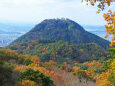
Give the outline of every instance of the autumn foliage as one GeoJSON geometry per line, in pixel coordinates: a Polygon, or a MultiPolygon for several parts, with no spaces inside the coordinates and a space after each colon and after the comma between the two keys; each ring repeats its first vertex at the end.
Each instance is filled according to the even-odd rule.
{"type": "MultiPolygon", "coordinates": [[[[62,41],[60,41],[57,43],[47,44],[37,43],[37,41],[33,41],[29,43],[27,43],[15,44],[15,48],[12,44],[10,47],[14,50],[18,51],[18,53],[9,49],[0,49],[0,71],[1,75],[0,76],[0,85],[7,86],[115,86],[115,49],[113,48],[109,49],[110,55],[109,54],[110,59],[101,59],[101,56],[99,60],[88,61],[83,63],[79,63],[75,61],[71,60],[73,61],[68,60],[68,56],[71,58],[79,56],[79,53],[84,53],[86,50],[82,48],[79,48],[79,51],[74,48],[78,46],[74,45],[70,45],[70,46],[66,43],[62,41]],[[34,52],[33,47],[35,47],[35,51],[34,52]],[[55,63],[56,60],[60,60],[56,62],[55,63]],[[19,54],[19,53],[23,53],[24,54],[19,54]],[[21,47],[22,49],[19,48],[21,47]],[[65,58],[64,60],[62,59],[65,58]]],[[[111,47],[115,45],[115,13],[110,10],[108,12],[103,15],[105,20],[107,23],[105,27],[107,34],[104,38],[108,38],[111,34],[112,36],[112,40],[110,45],[111,47]]],[[[97,3],[98,9],[99,7],[98,13],[103,10],[104,10],[106,6],[110,6],[112,2],[112,0],[86,0],[87,4],[95,5],[97,3]]]]}
{"type": "Polygon", "coordinates": [[[114,46],[115,44],[114,40],[115,42],[115,12],[112,12],[110,9],[107,14],[106,12],[104,15],[105,22],[106,21],[107,21],[107,25],[105,25],[106,30],[107,34],[105,37],[106,38],[110,35],[112,35],[112,40],[110,46],[114,46]]]}

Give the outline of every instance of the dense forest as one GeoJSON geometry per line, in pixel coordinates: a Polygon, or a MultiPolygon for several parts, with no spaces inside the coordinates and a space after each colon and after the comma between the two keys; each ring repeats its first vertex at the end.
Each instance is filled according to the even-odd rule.
{"type": "Polygon", "coordinates": [[[112,58],[111,59],[105,60],[105,58],[101,56],[99,60],[87,61],[80,63],[76,61],[72,61],[72,63],[71,64],[66,62],[66,61],[60,64],[54,61],[54,59],[47,61],[42,62],[36,55],[32,56],[28,54],[22,55],[24,54],[15,53],[17,52],[7,49],[0,49],[0,75],[0,85],[3,86],[56,86],[81,86],[79,85],[88,86],[110,86],[114,86],[115,84],[114,69],[115,65],[114,57],[115,59],[115,53],[114,55],[115,50],[113,47],[112,49],[108,49],[108,50],[111,54],[108,56],[112,58]]]}

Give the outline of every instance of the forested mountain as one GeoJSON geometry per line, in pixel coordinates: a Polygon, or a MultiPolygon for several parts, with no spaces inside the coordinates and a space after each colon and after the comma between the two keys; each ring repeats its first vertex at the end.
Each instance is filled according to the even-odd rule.
{"type": "Polygon", "coordinates": [[[41,23],[37,25],[31,30],[27,33],[22,36],[13,42],[14,43],[19,43],[24,41],[25,42],[35,40],[51,40],[56,41],[63,40],[69,43],[79,44],[88,43],[95,43],[99,45],[104,48],[108,48],[107,47],[109,44],[109,42],[104,39],[100,38],[100,37],[88,32],[84,30],[84,28],[75,22],[71,20],[67,19],[47,19],[41,22],[41,23]]]}

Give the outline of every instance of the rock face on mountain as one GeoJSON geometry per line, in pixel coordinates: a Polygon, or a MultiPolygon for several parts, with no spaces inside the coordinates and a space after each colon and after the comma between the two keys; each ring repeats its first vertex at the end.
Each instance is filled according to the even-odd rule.
{"type": "Polygon", "coordinates": [[[98,44],[99,45],[104,48],[108,48],[107,47],[109,44],[109,42],[104,39],[103,39],[98,36],[88,32],[84,30],[84,28],[77,23],[71,20],[67,19],[47,19],[41,22],[41,23],[37,25],[31,30],[27,33],[20,37],[12,43],[19,43],[24,41],[25,42],[35,40],[51,40],[56,41],[63,40],[69,43],[79,44],[94,43],[98,44]]]}

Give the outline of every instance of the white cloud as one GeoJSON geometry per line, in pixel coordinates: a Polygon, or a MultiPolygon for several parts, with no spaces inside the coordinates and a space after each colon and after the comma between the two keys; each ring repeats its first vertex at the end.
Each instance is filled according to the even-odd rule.
{"type": "Polygon", "coordinates": [[[81,24],[102,24],[105,23],[101,21],[103,20],[102,14],[97,15],[96,12],[97,11],[96,7],[93,7],[87,6],[83,3],[81,3],[81,0],[50,0],[0,0],[0,21],[18,22],[28,22],[37,23],[45,19],[52,18],[59,18],[64,17],[69,18],[76,21],[81,24]]]}

